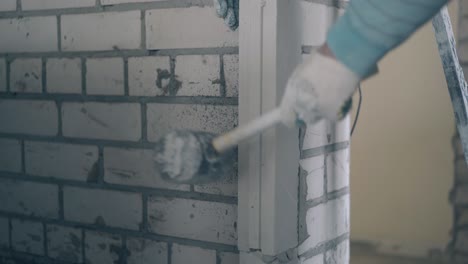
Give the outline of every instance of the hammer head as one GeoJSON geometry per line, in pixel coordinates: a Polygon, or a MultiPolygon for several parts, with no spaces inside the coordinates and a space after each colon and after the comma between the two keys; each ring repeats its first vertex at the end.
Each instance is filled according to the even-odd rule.
{"type": "Polygon", "coordinates": [[[161,138],[156,144],[154,157],[155,165],[163,179],[174,183],[185,184],[199,184],[213,182],[225,175],[228,169],[232,168],[233,158],[232,152],[220,154],[213,148],[212,141],[216,135],[206,132],[184,131],[174,131],[161,138]]]}

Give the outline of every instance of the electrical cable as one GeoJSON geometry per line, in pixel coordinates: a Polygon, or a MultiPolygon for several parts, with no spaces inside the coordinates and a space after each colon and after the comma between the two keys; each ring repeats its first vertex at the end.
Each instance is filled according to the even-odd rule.
{"type": "Polygon", "coordinates": [[[352,127],[351,132],[351,136],[352,136],[356,127],[358,119],[359,119],[360,112],[361,108],[362,100],[362,93],[361,86],[359,83],[358,87],[359,97],[359,101],[357,110],[356,114],[352,127]]]}

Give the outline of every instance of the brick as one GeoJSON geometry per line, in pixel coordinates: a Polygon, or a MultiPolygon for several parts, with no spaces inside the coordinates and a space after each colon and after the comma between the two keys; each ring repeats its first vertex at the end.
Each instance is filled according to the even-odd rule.
{"type": "Polygon", "coordinates": [[[168,1],[166,0],[101,0],[101,4],[104,5],[112,5],[126,3],[136,3],[151,2],[164,1],[168,1]]]}
{"type": "Polygon", "coordinates": [[[42,63],[40,59],[16,59],[11,63],[10,67],[11,71],[10,76],[10,91],[14,92],[29,93],[42,93],[42,63]]]}
{"type": "Polygon", "coordinates": [[[220,264],[238,264],[239,262],[239,254],[235,253],[226,252],[222,252],[218,255],[220,255],[220,264]]]}
{"type": "Polygon", "coordinates": [[[7,218],[1,217],[0,218],[0,249],[9,247],[9,222],[7,218]]]}
{"type": "Polygon", "coordinates": [[[22,0],[22,9],[25,10],[37,10],[52,9],[71,8],[88,7],[93,6],[96,4],[95,0],[22,0]]]}
{"type": "Polygon", "coordinates": [[[455,245],[455,249],[463,252],[467,252],[468,246],[468,231],[464,230],[466,231],[461,231],[457,232],[456,237],[455,245]]]}
{"type": "Polygon", "coordinates": [[[330,192],[338,190],[349,186],[350,164],[350,151],[348,147],[347,149],[341,150],[327,155],[326,161],[327,187],[327,191],[330,192]]]}
{"type": "Polygon", "coordinates": [[[309,209],[306,214],[306,218],[307,230],[309,237],[299,246],[298,251],[299,255],[301,255],[309,249],[313,248],[322,243],[338,237],[339,236],[348,233],[350,228],[349,221],[349,195],[347,195],[337,199],[329,201],[327,203],[319,205],[309,209]]]}
{"type": "Polygon", "coordinates": [[[302,149],[305,150],[319,147],[327,145],[331,142],[331,133],[329,125],[330,124],[327,120],[322,120],[312,125],[307,125],[302,145],[302,149]]]}
{"type": "Polygon", "coordinates": [[[85,181],[96,178],[97,176],[98,149],[94,146],[89,146],[65,144],[44,142],[25,142],[25,158],[26,174],[70,180],[85,181]]]}
{"type": "Polygon", "coordinates": [[[13,100],[0,100],[0,123],[2,124],[0,127],[0,132],[9,133],[32,134],[46,136],[53,136],[57,134],[58,130],[58,114],[55,102],[49,101],[13,100]]]}
{"type": "Polygon", "coordinates": [[[46,229],[47,233],[47,242],[48,246],[47,248],[48,256],[52,258],[57,260],[77,263],[82,263],[82,233],[80,229],[60,226],[56,225],[48,225],[46,229]]]}
{"type": "Polygon", "coordinates": [[[303,27],[301,37],[302,35],[301,43],[302,45],[313,46],[319,46],[325,42],[328,29],[335,22],[338,15],[336,8],[321,4],[305,1],[300,1],[300,23],[303,25],[308,25],[307,27],[303,27]]]}
{"type": "Polygon", "coordinates": [[[87,94],[96,95],[124,95],[124,64],[122,58],[99,58],[95,59],[87,59],[86,90],[87,94]]]}
{"type": "Polygon", "coordinates": [[[457,223],[455,223],[459,226],[464,225],[468,225],[468,210],[465,210],[461,212],[457,220],[457,223]]]}
{"type": "Polygon", "coordinates": [[[16,180],[4,179],[0,179],[0,199],[2,203],[0,206],[1,211],[16,213],[31,216],[54,218],[57,218],[59,209],[58,200],[58,190],[57,186],[49,184],[25,182],[16,180]]]}
{"type": "Polygon", "coordinates": [[[324,264],[324,258],[323,254],[318,254],[320,255],[314,256],[310,258],[304,259],[306,258],[301,258],[301,259],[300,263],[305,264],[324,264]]]}
{"type": "Polygon", "coordinates": [[[85,263],[90,264],[115,263],[120,263],[119,253],[121,253],[123,249],[122,246],[122,240],[120,236],[99,232],[90,232],[85,232],[85,263]]]}
{"type": "Polygon", "coordinates": [[[310,158],[301,160],[300,163],[301,168],[307,172],[306,181],[307,185],[307,189],[306,200],[310,200],[318,198],[324,195],[324,188],[325,166],[325,160],[324,155],[314,157],[310,158]]]}
{"type": "Polygon", "coordinates": [[[0,92],[3,92],[7,90],[7,83],[6,74],[7,76],[6,69],[6,63],[5,59],[0,58],[0,92]]]}
{"type": "Polygon", "coordinates": [[[224,74],[226,86],[226,96],[229,97],[238,97],[239,93],[239,57],[236,53],[236,55],[225,55],[223,56],[224,66],[224,74]]]}
{"type": "Polygon", "coordinates": [[[220,96],[220,70],[219,57],[216,55],[186,55],[176,57],[175,77],[181,82],[181,86],[177,93],[180,96],[220,96]]]}
{"type": "Polygon", "coordinates": [[[466,185],[456,186],[455,198],[455,202],[454,200],[455,205],[468,205],[468,186],[466,185]]]}
{"type": "Polygon", "coordinates": [[[166,56],[161,57],[157,56],[158,57],[139,57],[129,58],[128,62],[129,74],[128,78],[129,80],[129,94],[133,96],[150,96],[171,95],[175,95],[176,90],[171,90],[170,81],[171,70],[170,63],[170,58],[166,56]]]}
{"type": "Polygon", "coordinates": [[[159,264],[168,264],[168,249],[167,244],[162,242],[158,242],[150,240],[138,238],[128,238],[127,241],[127,247],[129,254],[127,261],[128,264],[156,263],[159,264]]]}
{"type": "Polygon", "coordinates": [[[198,131],[204,131],[214,133],[220,133],[233,129],[237,124],[238,112],[236,106],[193,105],[172,104],[148,104],[147,107],[148,131],[148,139],[151,141],[155,141],[169,132],[179,129],[188,129],[198,131]]]}
{"type": "Polygon", "coordinates": [[[132,193],[94,189],[87,189],[71,187],[64,187],[64,201],[65,219],[79,222],[123,228],[138,230],[140,224],[142,219],[142,204],[141,195],[132,193]]]}
{"type": "Polygon", "coordinates": [[[140,186],[154,188],[158,188],[179,190],[190,191],[190,185],[178,185],[169,183],[163,180],[154,165],[153,150],[138,149],[108,148],[104,148],[104,153],[104,175],[105,182],[116,184],[140,186]]]}
{"type": "Polygon", "coordinates": [[[0,11],[15,11],[16,9],[16,0],[2,0],[0,3],[0,11]]]}
{"type": "Polygon", "coordinates": [[[38,222],[27,221],[12,219],[12,239],[11,243],[14,250],[33,254],[40,255],[44,255],[44,244],[43,227],[42,223],[38,222]]]}
{"type": "Polygon", "coordinates": [[[195,185],[194,188],[196,192],[206,193],[218,195],[233,196],[237,196],[238,192],[238,166],[237,161],[228,172],[228,175],[222,175],[221,178],[214,182],[206,184],[200,185],[195,185]]]}
{"type": "Polygon", "coordinates": [[[216,251],[208,249],[204,249],[196,247],[182,245],[174,244],[172,248],[172,264],[184,264],[188,263],[195,264],[216,264],[216,251]]]}
{"type": "Polygon", "coordinates": [[[349,244],[349,240],[345,240],[332,249],[326,252],[325,257],[326,255],[326,263],[350,263],[350,255],[349,244]]]}
{"type": "Polygon", "coordinates": [[[131,11],[127,12],[111,12],[92,14],[63,15],[61,19],[62,41],[62,51],[89,51],[112,50],[116,50],[135,49],[140,47],[141,37],[141,19],[140,11],[131,11]]]}
{"type": "Polygon", "coordinates": [[[350,124],[350,118],[349,114],[344,118],[336,122],[332,122],[330,123],[331,133],[331,142],[335,143],[338,142],[342,142],[349,141],[350,139],[350,133],[351,129],[350,124]]]}
{"type": "Polygon", "coordinates": [[[224,24],[223,20],[217,17],[212,7],[207,6],[205,7],[175,8],[151,10],[146,11],[146,47],[151,50],[158,49],[198,48],[219,47],[233,47],[238,45],[238,32],[233,32],[224,24]]]}
{"type": "Polygon", "coordinates": [[[80,94],[82,90],[81,69],[81,60],[78,58],[74,58],[72,59],[48,59],[46,67],[47,79],[47,86],[46,90],[50,93],[65,93],[80,94]]]}
{"type": "Polygon", "coordinates": [[[0,139],[0,171],[21,172],[21,164],[22,160],[21,155],[21,145],[20,141],[16,140],[6,139],[0,139]]]}
{"type": "Polygon", "coordinates": [[[131,103],[64,103],[62,107],[63,125],[63,133],[66,137],[89,138],[94,139],[121,140],[138,141],[141,137],[141,113],[139,104],[131,103]]]}
{"type": "Polygon", "coordinates": [[[56,51],[58,50],[57,33],[57,20],[56,16],[50,16],[46,17],[26,17],[22,18],[0,19],[0,32],[2,32],[2,40],[0,43],[0,53],[31,52],[45,52],[56,51]]]}
{"type": "Polygon", "coordinates": [[[237,207],[233,205],[212,202],[173,198],[151,197],[148,201],[148,220],[151,232],[158,234],[206,241],[226,244],[235,245],[237,241],[236,227],[237,215],[237,207]]]}

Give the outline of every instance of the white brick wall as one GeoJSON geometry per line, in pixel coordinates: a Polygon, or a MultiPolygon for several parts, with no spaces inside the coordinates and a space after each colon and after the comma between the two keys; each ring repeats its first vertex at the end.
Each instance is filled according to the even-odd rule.
{"type": "Polygon", "coordinates": [[[323,254],[322,254],[306,259],[301,259],[301,263],[304,264],[324,264],[324,258],[323,254]]]}
{"type": "Polygon", "coordinates": [[[239,254],[235,253],[224,252],[220,253],[220,264],[239,264],[239,254]]]}
{"type": "Polygon", "coordinates": [[[0,127],[0,132],[9,133],[32,134],[37,135],[52,136],[57,134],[58,130],[58,114],[55,102],[49,101],[12,100],[0,100],[0,123],[2,124],[0,127]]]}
{"type": "Polygon", "coordinates": [[[34,216],[52,218],[57,218],[59,210],[58,199],[58,189],[56,185],[48,184],[36,183],[5,179],[0,179],[0,201],[2,201],[1,208],[2,211],[34,216]]]}
{"type": "Polygon", "coordinates": [[[82,263],[82,233],[80,229],[60,226],[56,225],[50,225],[46,227],[48,245],[47,250],[48,256],[54,259],[76,263],[82,263]]]}
{"type": "Polygon", "coordinates": [[[97,59],[87,59],[86,86],[86,90],[87,94],[96,95],[124,95],[124,64],[122,58],[99,58],[97,59]]]}
{"type": "Polygon", "coordinates": [[[214,202],[210,202],[175,198],[176,199],[169,198],[151,197],[148,202],[148,221],[150,225],[150,230],[157,234],[174,236],[219,243],[234,245],[236,244],[236,236],[235,224],[237,216],[237,206],[214,202]]]}
{"type": "Polygon", "coordinates": [[[0,19],[0,32],[2,32],[2,40],[0,43],[0,53],[13,52],[11,53],[22,52],[37,52],[58,51],[57,31],[57,18],[54,16],[50,16],[46,17],[32,17],[8,19],[0,19]]]}
{"type": "Polygon", "coordinates": [[[2,0],[0,3],[0,11],[12,11],[16,10],[16,0],[2,0]]]}
{"type": "Polygon", "coordinates": [[[350,154],[349,148],[342,150],[327,155],[326,166],[327,164],[327,186],[328,192],[335,191],[349,186],[349,182],[350,154]]]}
{"type": "Polygon", "coordinates": [[[46,68],[47,78],[47,92],[52,93],[71,93],[80,94],[82,90],[81,69],[81,60],[78,58],[68,59],[48,59],[46,68]]]}
{"type": "Polygon", "coordinates": [[[324,184],[325,166],[325,162],[324,155],[320,155],[318,156],[302,160],[300,162],[301,167],[307,172],[306,180],[307,186],[307,191],[306,200],[312,200],[320,197],[324,195],[324,184]]]}
{"type": "Polygon", "coordinates": [[[140,105],[131,103],[65,103],[62,107],[63,128],[62,128],[64,136],[70,137],[100,139],[115,140],[123,140],[136,141],[141,138],[141,118],[140,105]]]}
{"type": "Polygon", "coordinates": [[[142,206],[141,195],[132,193],[94,189],[89,189],[70,187],[64,187],[64,207],[65,219],[73,221],[101,225],[138,230],[140,224],[142,220],[142,206]]]}
{"type": "Polygon", "coordinates": [[[25,161],[26,173],[33,175],[58,178],[67,180],[86,181],[95,178],[97,173],[98,151],[97,147],[93,146],[88,146],[64,144],[43,142],[25,142],[25,161]]]}
{"type": "Polygon", "coordinates": [[[228,172],[229,174],[222,177],[218,180],[212,183],[200,185],[195,185],[193,189],[197,192],[229,196],[237,196],[238,186],[237,180],[238,178],[238,172],[237,168],[238,164],[233,164],[233,169],[228,172]]]}
{"type": "Polygon", "coordinates": [[[0,249],[9,247],[9,222],[7,218],[1,217],[0,218],[0,249]]]}
{"type": "Polygon", "coordinates": [[[216,252],[213,250],[198,248],[196,247],[173,244],[172,253],[172,264],[185,264],[189,263],[194,264],[216,264],[216,252]]]}
{"type": "Polygon", "coordinates": [[[122,242],[120,237],[118,236],[100,232],[85,232],[85,255],[86,263],[92,264],[113,263],[118,263],[119,256],[117,250],[122,248],[122,242]]]}
{"type": "Polygon", "coordinates": [[[226,86],[226,96],[229,97],[237,97],[239,92],[239,56],[237,55],[224,55],[223,59],[224,63],[224,71],[226,86]]]}
{"type": "Polygon", "coordinates": [[[347,241],[342,242],[334,248],[326,252],[326,263],[348,263],[350,262],[350,258],[349,241],[345,240],[347,241]]]}
{"type": "Polygon", "coordinates": [[[141,57],[129,58],[128,62],[129,72],[129,94],[135,96],[156,96],[169,94],[168,86],[170,79],[167,75],[170,74],[170,58],[166,56],[158,57],[141,57]]]}
{"type": "Polygon", "coordinates": [[[150,2],[165,1],[167,0],[101,0],[101,4],[104,5],[111,5],[125,3],[137,3],[150,2]]]}
{"type": "Polygon", "coordinates": [[[66,15],[62,16],[62,50],[67,51],[82,51],[105,50],[116,50],[135,49],[140,47],[141,39],[140,11],[130,11],[128,12],[114,12],[90,14],[66,15]]]}
{"type": "Polygon", "coordinates": [[[127,185],[134,185],[138,186],[171,189],[188,191],[191,187],[188,185],[178,185],[169,183],[163,180],[154,165],[153,150],[134,149],[114,148],[104,148],[104,180],[109,183],[127,185]]]}
{"type": "Polygon", "coordinates": [[[22,252],[39,255],[44,255],[44,246],[43,225],[38,222],[27,221],[12,219],[11,223],[12,225],[11,229],[12,235],[12,239],[11,243],[13,249],[22,252]]]}
{"type": "Polygon", "coordinates": [[[191,48],[224,47],[238,46],[238,36],[237,32],[233,32],[223,24],[225,23],[217,17],[213,8],[209,7],[191,7],[189,8],[180,8],[151,10],[146,12],[146,30],[147,38],[146,45],[147,49],[168,49],[191,48]]]}
{"type": "Polygon", "coordinates": [[[184,96],[220,96],[220,70],[219,72],[220,65],[219,56],[215,55],[187,55],[185,56],[178,56],[176,59],[177,62],[175,70],[175,74],[182,83],[177,95],[184,96]]]}
{"type": "Polygon", "coordinates": [[[151,141],[156,141],[162,136],[171,131],[179,129],[189,129],[197,131],[203,131],[215,133],[219,133],[227,131],[233,128],[237,125],[237,107],[233,106],[192,105],[166,104],[148,104],[147,108],[148,130],[148,139],[151,141]],[[177,123],[173,121],[177,119],[177,123]]]}
{"type": "Polygon", "coordinates": [[[23,10],[33,10],[52,9],[65,8],[69,8],[88,7],[93,6],[96,4],[95,0],[21,0],[23,10]]]}
{"type": "Polygon", "coordinates": [[[137,238],[131,238],[127,240],[127,248],[130,254],[127,260],[127,264],[155,263],[160,264],[168,264],[168,248],[166,243],[153,241],[145,239],[137,238]]]}
{"type": "Polygon", "coordinates": [[[21,145],[20,141],[16,140],[8,139],[0,139],[0,171],[21,172],[21,145]]]}
{"type": "Polygon", "coordinates": [[[14,92],[25,93],[42,93],[42,63],[40,59],[17,59],[12,62],[10,66],[11,71],[10,78],[10,90],[14,92]]]}
{"type": "Polygon", "coordinates": [[[6,63],[5,59],[0,58],[0,92],[3,92],[7,90],[7,86],[6,71],[6,63]]]}

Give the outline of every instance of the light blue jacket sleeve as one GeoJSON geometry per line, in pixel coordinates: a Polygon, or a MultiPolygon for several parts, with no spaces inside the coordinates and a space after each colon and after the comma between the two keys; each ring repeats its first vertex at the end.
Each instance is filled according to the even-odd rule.
{"type": "Polygon", "coordinates": [[[330,30],[327,37],[327,43],[336,58],[361,77],[365,77],[374,70],[377,62],[386,54],[391,50],[403,42],[415,31],[422,25],[433,17],[449,0],[351,0],[345,13],[330,30]]]}

